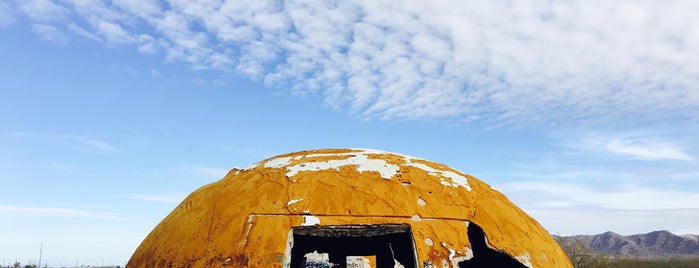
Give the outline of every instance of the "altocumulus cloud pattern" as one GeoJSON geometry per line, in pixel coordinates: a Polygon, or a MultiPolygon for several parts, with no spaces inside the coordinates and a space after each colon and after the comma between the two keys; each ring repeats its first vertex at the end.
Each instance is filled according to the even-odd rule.
{"type": "Polygon", "coordinates": [[[619,0],[559,1],[323,1],[119,0],[106,1],[88,0],[11,0],[0,2],[0,26],[9,27],[21,20],[29,20],[33,32],[48,41],[67,44],[79,38],[110,45],[135,46],[141,53],[163,55],[167,60],[186,62],[195,68],[212,69],[241,74],[297,95],[321,97],[326,105],[362,118],[395,119],[413,119],[455,116],[468,120],[490,119],[504,124],[539,120],[544,116],[579,120],[633,116],[664,118],[674,116],[696,117],[699,100],[699,18],[695,15],[699,2],[691,0],[661,1],[619,0]]]}

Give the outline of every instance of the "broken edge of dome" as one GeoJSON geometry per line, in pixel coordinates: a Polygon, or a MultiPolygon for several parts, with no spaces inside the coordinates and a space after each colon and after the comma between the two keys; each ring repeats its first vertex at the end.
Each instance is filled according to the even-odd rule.
{"type": "Polygon", "coordinates": [[[464,187],[467,191],[471,191],[471,187],[468,182],[468,178],[459,171],[447,170],[433,167],[426,164],[431,162],[423,159],[405,155],[371,149],[326,149],[322,150],[315,150],[281,155],[256,163],[240,170],[245,171],[260,167],[264,168],[281,169],[286,169],[285,177],[295,177],[299,172],[308,171],[333,170],[339,171],[341,167],[355,166],[357,172],[375,172],[379,173],[381,178],[386,179],[390,179],[398,175],[401,165],[414,167],[423,170],[428,174],[440,178],[442,185],[453,187],[464,187]],[[402,164],[394,164],[390,163],[384,159],[373,157],[377,155],[388,155],[401,158],[402,164]]]}

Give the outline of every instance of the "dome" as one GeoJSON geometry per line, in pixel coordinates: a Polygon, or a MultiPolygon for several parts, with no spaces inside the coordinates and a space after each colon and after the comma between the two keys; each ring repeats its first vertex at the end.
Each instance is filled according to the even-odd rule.
{"type": "Polygon", "coordinates": [[[363,149],[323,149],[285,154],[264,160],[247,168],[231,170],[224,178],[195,190],[151,231],[128,261],[128,267],[391,267],[573,267],[566,255],[543,227],[500,193],[478,179],[441,164],[413,157],[380,151],[363,149]]]}

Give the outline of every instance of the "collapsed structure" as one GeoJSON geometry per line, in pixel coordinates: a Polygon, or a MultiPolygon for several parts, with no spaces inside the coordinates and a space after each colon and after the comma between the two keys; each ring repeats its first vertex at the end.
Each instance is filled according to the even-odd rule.
{"type": "Polygon", "coordinates": [[[410,268],[429,267],[573,267],[565,254],[544,228],[500,193],[481,181],[444,165],[421,159],[379,151],[360,149],[326,149],[285,154],[265,160],[247,168],[231,170],[223,179],[202,187],[191,194],[148,235],[129,260],[127,267],[348,267],[410,268]]]}

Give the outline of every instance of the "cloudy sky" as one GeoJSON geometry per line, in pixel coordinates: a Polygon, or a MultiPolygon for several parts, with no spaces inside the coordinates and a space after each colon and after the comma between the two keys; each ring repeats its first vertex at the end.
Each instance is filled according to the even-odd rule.
{"type": "Polygon", "coordinates": [[[36,261],[43,242],[43,258],[50,265],[124,264],[147,233],[191,191],[224,175],[230,168],[247,165],[278,154],[314,148],[347,147],[371,148],[406,154],[441,162],[482,179],[504,193],[554,234],[593,234],[610,230],[625,235],[659,230],[699,234],[699,76],[699,2],[694,0],[480,1],[294,1],[152,0],[0,0],[0,238],[0,252],[3,263],[36,261]]]}

